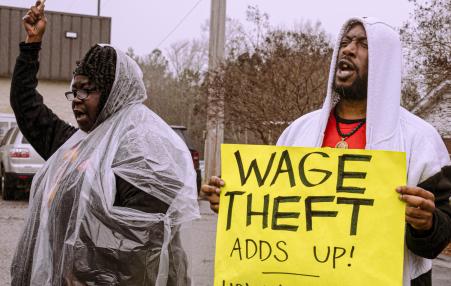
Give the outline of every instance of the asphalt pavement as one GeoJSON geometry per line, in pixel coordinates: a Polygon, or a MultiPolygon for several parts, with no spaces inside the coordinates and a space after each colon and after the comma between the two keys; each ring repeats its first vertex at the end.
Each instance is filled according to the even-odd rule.
{"type": "Polygon", "coordinates": [[[441,255],[439,256],[433,260],[433,271],[432,275],[433,279],[433,286],[451,286],[451,256],[445,255],[441,255]]]}

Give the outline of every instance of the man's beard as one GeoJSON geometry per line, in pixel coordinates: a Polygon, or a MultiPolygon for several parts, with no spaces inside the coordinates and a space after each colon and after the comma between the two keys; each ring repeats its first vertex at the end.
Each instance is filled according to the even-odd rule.
{"type": "Polygon", "coordinates": [[[333,89],[336,93],[340,95],[340,99],[344,99],[354,101],[358,101],[366,99],[367,97],[368,76],[365,74],[364,76],[360,76],[358,70],[355,72],[357,73],[357,77],[353,82],[351,86],[347,87],[340,87],[336,86],[335,80],[334,78],[333,89]]]}

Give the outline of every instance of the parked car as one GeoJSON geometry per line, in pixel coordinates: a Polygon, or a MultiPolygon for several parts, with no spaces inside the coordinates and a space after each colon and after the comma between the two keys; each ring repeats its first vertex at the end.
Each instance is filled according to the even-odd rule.
{"type": "Polygon", "coordinates": [[[171,125],[171,127],[182,139],[187,145],[192,157],[195,171],[196,171],[196,177],[197,187],[198,193],[199,193],[202,181],[200,166],[199,161],[200,163],[200,156],[199,152],[192,147],[191,143],[187,139],[185,135],[185,131],[188,129],[185,126],[171,125]]]}
{"type": "Polygon", "coordinates": [[[32,147],[20,131],[18,127],[15,127],[8,130],[0,144],[0,189],[4,200],[10,200],[22,193],[28,194],[31,186],[32,179],[35,174],[44,164],[44,160],[32,147]]]}
{"type": "Polygon", "coordinates": [[[1,142],[7,131],[13,127],[17,126],[16,120],[14,114],[2,113],[0,113],[0,142],[1,142]]]}

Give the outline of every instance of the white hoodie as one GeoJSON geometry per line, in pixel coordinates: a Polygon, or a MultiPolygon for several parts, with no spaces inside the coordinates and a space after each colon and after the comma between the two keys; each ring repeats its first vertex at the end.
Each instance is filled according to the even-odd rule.
{"type": "MultiPolygon", "coordinates": [[[[389,150],[406,152],[408,185],[414,186],[440,170],[442,166],[450,164],[447,150],[437,131],[429,124],[400,106],[401,86],[401,46],[398,34],[391,26],[374,18],[351,18],[343,26],[337,38],[331,64],[326,98],[322,109],[307,114],[294,121],[282,134],[276,145],[290,146],[321,147],[323,141],[326,125],[331,111],[338,100],[332,88],[340,41],[350,23],[359,22],[364,26],[368,41],[368,88],[366,128],[366,150],[389,150]]],[[[432,265],[431,261],[418,256],[409,251],[405,251],[403,285],[410,285],[410,281],[431,269],[432,265]]]]}

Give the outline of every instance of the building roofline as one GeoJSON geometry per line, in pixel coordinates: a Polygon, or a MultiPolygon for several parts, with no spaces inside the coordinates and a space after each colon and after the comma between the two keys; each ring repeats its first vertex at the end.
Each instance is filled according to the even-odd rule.
{"type": "MultiPolygon", "coordinates": [[[[45,13],[55,14],[80,17],[90,18],[109,19],[111,20],[111,17],[101,16],[85,14],[71,13],[67,12],[63,12],[46,10],[45,13]]],[[[21,11],[29,9],[30,8],[18,7],[12,6],[0,5],[0,9],[5,9],[19,10],[21,11]]]]}

